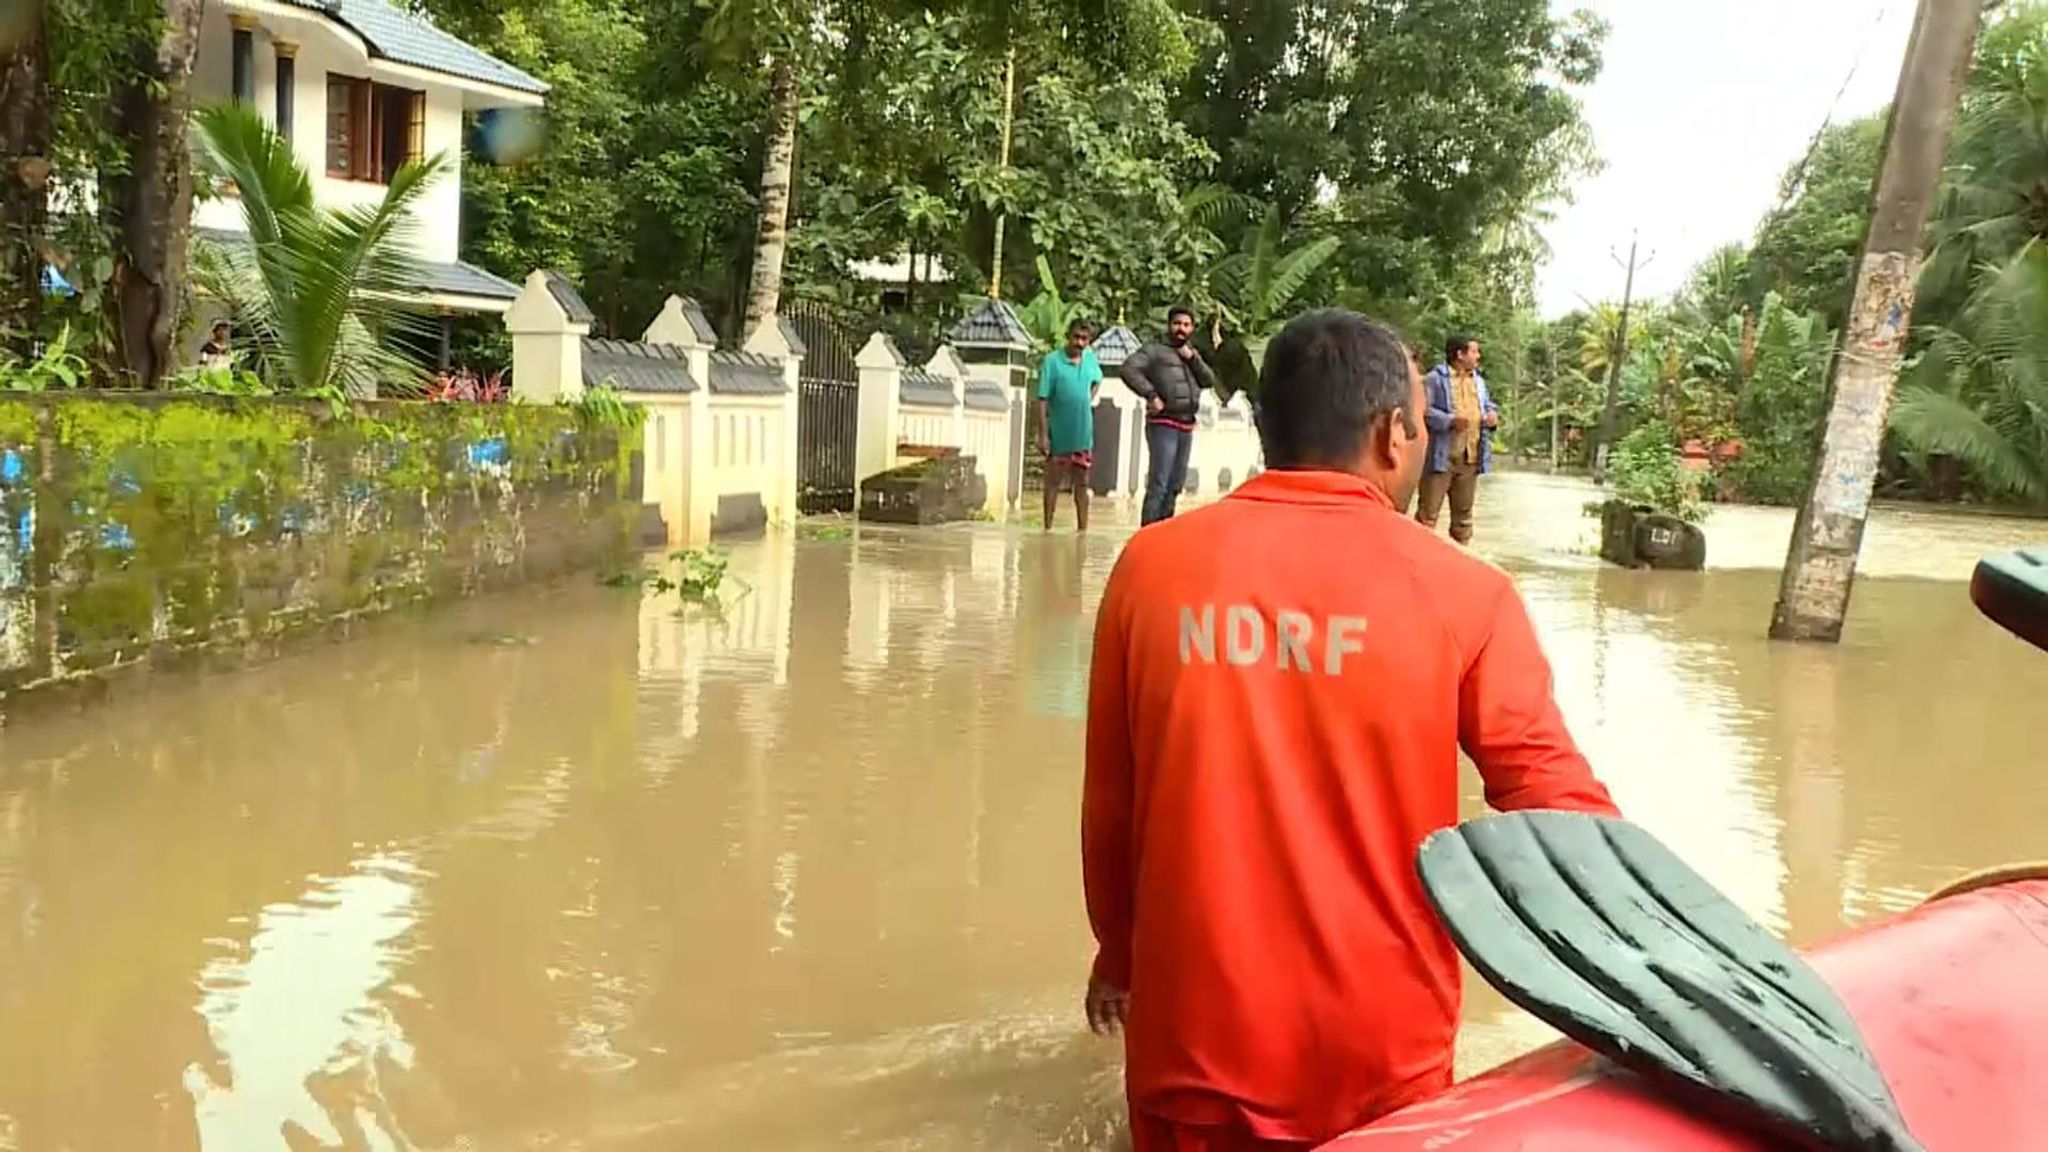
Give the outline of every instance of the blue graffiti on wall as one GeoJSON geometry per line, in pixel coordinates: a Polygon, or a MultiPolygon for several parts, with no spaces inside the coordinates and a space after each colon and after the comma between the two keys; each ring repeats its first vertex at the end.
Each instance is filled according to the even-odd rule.
{"type": "MultiPolygon", "coordinates": [[[[26,556],[34,543],[35,519],[28,463],[21,451],[0,448],[0,496],[11,487],[26,496],[12,526],[11,541],[0,535],[0,551],[11,543],[14,555],[26,556]]],[[[94,516],[94,510],[75,502],[71,510],[79,519],[99,519],[95,534],[100,548],[117,553],[132,552],[138,545],[129,526],[113,516],[94,516]]],[[[474,470],[488,474],[501,474],[509,468],[509,446],[506,438],[498,435],[470,443],[465,453],[469,465],[474,470]]],[[[224,529],[239,537],[253,534],[263,526],[260,518],[237,507],[233,498],[222,503],[215,513],[224,529]]],[[[277,519],[281,535],[304,535],[315,519],[307,508],[295,504],[280,510],[277,519]]],[[[133,498],[143,492],[143,484],[135,474],[117,465],[110,469],[109,492],[117,499],[133,498]]],[[[344,487],[343,498],[351,514],[369,507],[378,499],[374,485],[365,480],[357,480],[344,487]]]]}

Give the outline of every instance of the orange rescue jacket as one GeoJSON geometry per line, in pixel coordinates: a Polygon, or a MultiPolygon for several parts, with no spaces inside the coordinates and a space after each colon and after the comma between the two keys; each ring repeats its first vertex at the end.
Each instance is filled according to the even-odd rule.
{"type": "Polygon", "coordinates": [[[1459,957],[1425,901],[1412,863],[1423,839],[1458,820],[1458,748],[1476,761],[1493,808],[1616,811],[1565,728],[1533,627],[1509,576],[1401,516],[1379,490],[1347,474],[1269,470],[1218,504],[1140,531],[1120,557],[1099,609],[1091,675],[1082,825],[1086,903],[1099,948],[1093,974],[1130,992],[1126,1071],[1132,1108],[1181,1124],[1243,1127],[1264,1140],[1321,1142],[1448,1085],[1461,996],[1459,957]]]}

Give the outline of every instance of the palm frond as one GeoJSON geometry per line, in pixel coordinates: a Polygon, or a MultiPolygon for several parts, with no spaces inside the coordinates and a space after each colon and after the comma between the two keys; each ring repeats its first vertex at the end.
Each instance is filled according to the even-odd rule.
{"type": "Polygon", "coordinates": [[[2030,501],[2048,500],[2048,475],[2044,475],[2039,459],[2028,456],[1966,400],[1948,392],[1916,387],[1903,391],[1893,409],[1890,426],[1912,447],[1924,453],[1954,456],[1987,485],[2007,495],[2030,501]]]}
{"type": "Polygon", "coordinates": [[[205,275],[297,388],[309,390],[339,389],[351,395],[371,395],[384,386],[404,391],[418,384],[422,369],[398,350],[398,338],[425,331],[424,317],[406,301],[421,281],[419,261],[411,255],[412,208],[448,163],[443,156],[401,166],[377,204],[322,211],[313,206],[310,181],[289,146],[255,111],[235,104],[206,109],[197,120],[211,168],[235,183],[251,241],[246,251],[215,250],[207,257],[205,275]]]}

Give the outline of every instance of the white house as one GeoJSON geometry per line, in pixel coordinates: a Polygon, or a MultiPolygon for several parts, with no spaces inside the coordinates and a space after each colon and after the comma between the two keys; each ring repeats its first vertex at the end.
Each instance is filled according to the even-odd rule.
{"type": "MultiPolygon", "coordinates": [[[[383,0],[228,0],[205,11],[193,82],[200,103],[240,99],[262,111],[291,140],[304,167],[312,174],[317,204],[341,207],[378,202],[392,173],[407,160],[445,153],[450,166],[417,202],[410,240],[422,265],[420,303],[439,312],[504,312],[518,294],[519,286],[459,260],[462,147],[466,113],[517,114],[541,106],[548,86],[383,0]]],[[[247,234],[239,205],[230,196],[199,203],[195,223],[210,239],[225,240],[247,234]]]]}

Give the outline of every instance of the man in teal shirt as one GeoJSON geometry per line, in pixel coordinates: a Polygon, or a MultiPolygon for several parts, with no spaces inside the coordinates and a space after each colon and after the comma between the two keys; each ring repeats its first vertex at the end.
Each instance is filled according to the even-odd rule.
{"type": "Polygon", "coordinates": [[[1044,529],[1053,528],[1059,491],[1070,481],[1074,492],[1078,531],[1086,532],[1088,524],[1095,399],[1103,374],[1090,346],[1094,336],[1093,325],[1078,319],[1067,328],[1065,348],[1044,358],[1038,392],[1039,414],[1039,446],[1046,459],[1044,478],[1044,529]]]}

